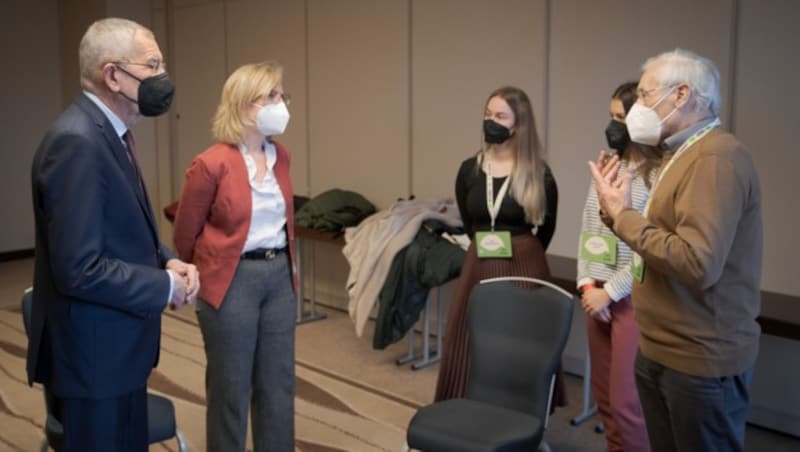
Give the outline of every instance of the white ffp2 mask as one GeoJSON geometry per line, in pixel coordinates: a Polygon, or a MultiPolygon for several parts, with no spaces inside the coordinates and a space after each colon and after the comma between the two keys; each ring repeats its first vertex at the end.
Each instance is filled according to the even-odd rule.
{"type": "Polygon", "coordinates": [[[284,102],[282,101],[278,103],[265,105],[260,108],[256,115],[255,120],[256,125],[259,131],[266,136],[280,135],[284,132],[288,124],[290,117],[288,110],[284,102]]]}
{"type": "Polygon", "coordinates": [[[652,107],[648,107],[638,102],[634,104],[626,116],[625,121],[628,131],[631,140],[641,144],[653,146],[658,144],[661,138],[662,126],[664,121],[677,111],[677,107],[662,119],[658,115],[655,109],[669,94],[671,94],[675,87],[667,91],[652,107]]]}

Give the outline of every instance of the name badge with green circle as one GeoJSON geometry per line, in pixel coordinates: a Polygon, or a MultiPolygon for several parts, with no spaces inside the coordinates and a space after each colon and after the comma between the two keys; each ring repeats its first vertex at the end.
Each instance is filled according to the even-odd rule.
{"type": "Polygon", "coordinates": [[[580,258],[585,260],[605,264],[612,265],[616,264],[617,250],[617,238],[608,234],[600,234],[585,232],[580,236],[581,246],[580,258]]]}
{"type": "Polygon", "coordinates": [[[640,283],[642,283],[645,269],[645,264],[641,256],[637,253],[633,253],[631,264],[631,273],[634,278],[640,283]]]}
{"type": "Polygon", "coordinates": [[[484,231],[482,232],[476,232],[476,242],[477,254],[479,258],[508,258],[512,257],[511,236],[509,231],[484,231]]]}

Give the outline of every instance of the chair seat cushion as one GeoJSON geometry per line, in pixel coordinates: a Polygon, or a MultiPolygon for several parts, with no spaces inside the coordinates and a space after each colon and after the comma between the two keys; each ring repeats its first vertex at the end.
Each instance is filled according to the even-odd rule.
{"type": "Polygon", "coordinates": [[[542,420],[528,414],[467,399],[452,399],[427,406],[419,410],[411,420],[407,434],[407,440],[409,447],[428,452],[445,451],[449,452],[510,451],[535,451],[542,439],[543,429],[542,420]]]}
{"type": "Polygon", "coordinates": [[[175,420],[174,407],[172,402],[168,399],[148,392],[148,407],[148,443],[151,444],[167,440],[175,436],[175,420]]]}

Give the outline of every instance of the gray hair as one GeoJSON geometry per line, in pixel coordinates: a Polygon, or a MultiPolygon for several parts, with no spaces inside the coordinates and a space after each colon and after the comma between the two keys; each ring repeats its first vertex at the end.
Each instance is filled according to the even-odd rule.
{"type": "Polygon", "coordinates": [[[100,79],[100,70],[103,65],[109,62],[124,61],[132,54],[134,38],[138,31],[153,36],[152,31],[137,23],[126,19],[116,18],[105,18],[95,22],[89,27],[81,40],[79,47],[79,58],[81,85],[87,89],[100,79]]]}
{"type": "Polygon", "coordinates": [[[663,86],[673,86],[684,82],[690,86],[693,93],[697,95],[698,108],[707,107],[713,114],[718,116],[721,108],[720,79],[719,72],[712,61],[693,52],[682,49],[676,49],[648,59],[642,66],[643,72],[655,65],[660,65],[655,75],[656,80],[663,86]]]}

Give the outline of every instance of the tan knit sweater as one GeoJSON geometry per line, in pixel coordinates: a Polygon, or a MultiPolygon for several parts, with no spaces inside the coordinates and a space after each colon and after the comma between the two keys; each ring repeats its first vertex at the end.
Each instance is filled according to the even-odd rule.
{"type": "Polygon", "coordinates": [[[645,357],[683,373],[704,377],[722,377],[740,373],[753,365],[757,355],[760,330],[756,320],[760,310],[760,285],[762,258],[762,212],[759,179],[751,157],[734,135],[714,129],[677,159],[654,191],[647,219],[633,209],[623,210],[614,223],[614,232],[644,259],[646,265],[643,283],[634,282],[632,297],[641,334],[641,350],[645,357]]]}

